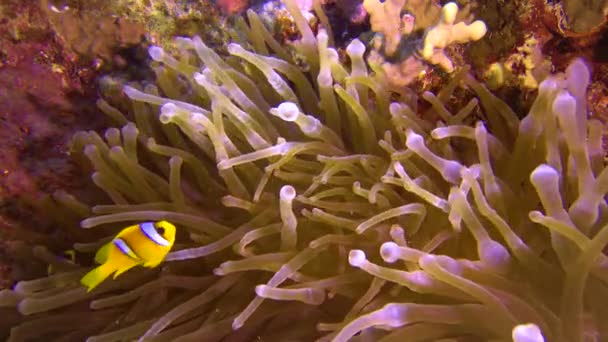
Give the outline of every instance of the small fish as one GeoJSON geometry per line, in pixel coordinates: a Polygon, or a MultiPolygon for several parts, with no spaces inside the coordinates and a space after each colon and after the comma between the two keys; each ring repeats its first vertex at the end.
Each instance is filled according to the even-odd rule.
{"type": "Polygon", "coordinates": [[[72,249],[69,250],[65,250],[62,254],[66,257],[65,258],[59,257],[58,256],[57,263],[55,263],[49,264],[47,268],[47,273],[49,276],[56,273],[57,271],[58,266],[70,265],[76,265],[76,251],[72,249]]]}
{"type": "Polygon", "coordinates": [[[174,244],[176,230],[175,226],[167,221],[160,221],[156,222],[146,222],[130,226],[125,228],[111,241],[99,249],[95,256],[95,261],[101,265],[92,270],[81,279],[81,283],[90,291],[100,284],[104,280],[112,274],[114,279],[121,274],[135,266],[141,265],[145,267],[152,268],[158,266],[163,260],[174,244]]]}

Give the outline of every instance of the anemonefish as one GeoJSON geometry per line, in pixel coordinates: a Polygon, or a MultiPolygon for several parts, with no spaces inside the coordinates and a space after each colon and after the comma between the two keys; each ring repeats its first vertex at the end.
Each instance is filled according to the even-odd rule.
{"type": "Polygon", "coordinates": [[[100,248],[95,256],[95,261],[101,265],[92,270],[81,279],[81,283],[90,291],[111,275],[115,278],[135,266],[139,265],[150,268],[158,266],[163,260],[174,244],[176,229],[174,225],[166,221],[160,221],[156,222],[145,222],[127,227],[117,234],[114,239],[100,248]]]}

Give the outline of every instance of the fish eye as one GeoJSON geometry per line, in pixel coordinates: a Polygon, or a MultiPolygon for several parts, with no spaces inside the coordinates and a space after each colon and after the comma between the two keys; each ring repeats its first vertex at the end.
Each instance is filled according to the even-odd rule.
{"type": "Polygon", "coordinates": [[[165,229],[162,227],[158,227],[157,230],[159,234],[163,235],[165,233],[165,229]]]}

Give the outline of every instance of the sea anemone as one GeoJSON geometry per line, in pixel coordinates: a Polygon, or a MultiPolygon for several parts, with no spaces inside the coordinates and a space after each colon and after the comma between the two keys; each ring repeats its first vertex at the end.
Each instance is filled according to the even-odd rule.
{"type": "Polygon", "coordinates": [[[303,36],[294,47],[303,62],[297,67],[289,50],[279,44],[251,11],[248,25],[241,25],[244,38],[227,45],[228,56],[220,56],[199,38],[177,38],[175,54],[150,46],[157,85],[125,85],[123,91],[132,101],[132,111],[127,116],[102,99],[98,105],[122,128],[108,128],[103,138],[94,132],[81,132],[74,137],[72,154],[86,157],[94,171],[91,178],[113,203],[89,206],[63,195],[63,204],[91,215],[80,223],[83,229],[101,228],[108,237],[74,246],[81,253],[92,253],[125,225],[146,220],[169,220],[180,228],[175,247],[160,268],[134,269],[88,293],[78,281],[89,268],[75,266],[41,279],[17,282],[13,290],[0,291],[0,305],[16,308],[23,318],[10,332],[10,341],[57,340],[117,341],[138,339],[142,341],[275,341],[346,340],[417,341],[456,338],[460,340],[569,341],[597,340],[608,336],[608,259],[603,250],[608,242],[607,210],[608,170],[604,165],[601,122],[588,119],[585,94],[590,74],[582,60],[574,60],[566,71],[544,79],[529,113],[522,120],[503,102],[462,69],[436,94],[424,92],[427,110],[418,109],[417,100],[408,90],[390,88],[381,67],[364,62],[365,45],[354,39],[346,49],[351,65],[341,63],[323,28],[315,36],[292,0],[285,2],[303,36]],[[458,87],[467,87],[477,96],[454,113],[447,105],[458,87]]]}

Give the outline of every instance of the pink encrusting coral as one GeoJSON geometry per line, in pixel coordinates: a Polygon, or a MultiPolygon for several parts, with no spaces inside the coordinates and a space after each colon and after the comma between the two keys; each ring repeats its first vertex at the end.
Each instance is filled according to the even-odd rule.
{"type": "MultiPolygon", "coordinates": [[[[574,60],[566,72],[550,76],[540,84],[537,98],[523,120],[464,70],[458,70],[440,92],[422,94],[431,109],[420,111],[409,93],[390,87],[382,68],[364,61],[364,45],[355,39],[346,50],[352,64],[342,65],[323,28],[315,36],[292,0],[284,0],[303,36],[293,47],[306,64],[306,73],[294,64],[289,50],[274,40],[251,11],[243,40],[227,45],[229,56],[221,57],[198,38],[177,38],[175,56],[155,46],[149,49],[157,84],[127,85],[122,89],[132,102],[132,112],[126,116],[102,99],[99,106],[122,127],[108,129],[104,138],[93,132],[81,132],[74,137],[73,155],[86,157],[95,169],[91,179],[107,194],[111,204],[96,204],[81,225],[85,230],[105,226],[109,237],[131,222],[167,219],[179,228],[174,250],[159,269],[136,269],[87,293],[77,282],[89,267],[57,273],[41,279],[19,282],[12,291],[0,291],[0,305],[17,309],[24,317],[10,332],[13,341],[66,336],[87,336],[89,341],[135,340],[145,341],[294,340],[347,341],[351,340],[420,341],[456,338],[460,340],[569,341],[601,340],[608,337],[608,256],[602,251],[608,243],[608,174],[601,145],[601,123],[588,119],[585,92],[591,74],[582,60],[574,60]],[[445,106],[458,87],[468,87],[477,97],[455,113],[445,106]]],[[[93,252],[104,240],[74,246],[79,252],[93,252]]],[[[80,209],[84,205],[71,198],[65,201],[80,209]]]]}

